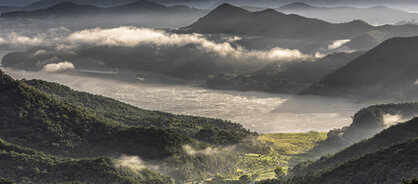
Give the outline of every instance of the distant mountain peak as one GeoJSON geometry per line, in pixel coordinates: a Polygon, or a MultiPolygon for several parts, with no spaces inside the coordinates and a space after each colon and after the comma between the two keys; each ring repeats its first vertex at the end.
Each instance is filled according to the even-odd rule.
{"type": "Polygon", "coordinates": [[[225,12],[233,13],[238,12],[246,12],[246,13],[250,12],[242,8],[235,6],[232,5],[228,3],[224,3],[220,5],[211,11],[210,14],[212,13],[225,12]]]}
{"type": "Polygon", "coordinates": [[[146,8],[163,8],[167,7],[163,5],[152,1],[146,0],[140,0],[127,4],[119,6],[119,7],[132,8],[132,9],[137,7],[146,8]]]}
{"type": "Polygon", "coordinates": [[[362,20],[356,19],[352,21],[347,23],[347,24],[351,25],[362,26],[371,26],[371,25],[364,21],[362,20]]]}
{"type": "Polygon", "coordinates": [[[306,9],[315,8],[315,7],[303,2],[296,2],[292,3],[285,5],[279,8],[282,9],[306,9]]]}
{"type": "Polygon", "coordinates": [[[260,14],[260,13],[265,15],[278,16],[285,16],[285,14],[277,11],[278,10],[276,10],[269,8],[264,10],[256,12],[254,12],[260,14]]]}
{"type": "Polygon", "coordinates": [[[246,16],[250,14],[250,12],[242,8],[238,7],[232,5],[227,3],[223,3],[214,9],[205,16],[199,19],[207,19],[216,20],[221,19],[227,17],[237,17],[246,16]]]}
{"type": "Polygon", "coordinates": [[[72,2],[63,2],[61,3],[60,3],[49,8],[46,9],[49,10],[53,10],[57,11],[73,9],[86,8],[97,8],[97,7],[90,5],[85,5],[79,4],[72,2]]]}

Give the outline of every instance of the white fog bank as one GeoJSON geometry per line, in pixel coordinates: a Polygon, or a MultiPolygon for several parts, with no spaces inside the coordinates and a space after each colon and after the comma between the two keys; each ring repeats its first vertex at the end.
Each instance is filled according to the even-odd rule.
{"type": "MultiPolygon", "coordinates": [[[[225,91],[206,89],[189,85],[172,85],[150,84],[143,83],[142,80],[127,82],[102,78],[58,73],[34,72],[6,69],[2,68],[6,73],[17,79],[25,78],[28,79],[39,79],[61,83],[77,90],[84,91],[109,97],[146,109],[170,112],[177,114],[185,114],[219,118],[239,123],[252,130],[261,133],[288,132],[327,131],[331,129],[338,128],[351,124],[351,117],[357,110],[367,105],[355,104],[343,99],[334,99],[322,97],[308,96],[295,96],[254,92],[225,91]]],[[[117,78],[117,74],[113,74],[113,79],[117,78]]]]}

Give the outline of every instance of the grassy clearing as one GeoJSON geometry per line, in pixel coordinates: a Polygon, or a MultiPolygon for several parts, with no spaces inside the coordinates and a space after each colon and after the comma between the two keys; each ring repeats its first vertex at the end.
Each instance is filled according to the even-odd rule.
{"type": "Polygon", "coordinates": [[[259,136],[258,139],[262,142],[271,146],[272,146],[275,151],[280,157],[281,164],[284,166],[291,167],[298,163],[298,162],[310,159],[312,159],[303,154],[315,147],[319,141],[325,140],[327,137],[327,132],[315,132],[311,131],[306,133],[280,133],[264,134],[259,136]]]}
{"type": "Polygon", "coordinates": [[[242,175],[247,175],[257,180],[267,179],[275,177],[274,170],[275,167],[279,166],[287,168],[293,166],[299,162],[310,159],[306,155],[302,155],[314,147],[320,141],[326,139],[328,133],[324,132],[309,132],[305,133],[281,133],[263,134],[258,137],[258,140],[272,147],[272,152],[268,154],[249,154],[241,155],[237,170],[240,175],[230,177],[229,179],[234,180],[238,179],[242,175]]]}

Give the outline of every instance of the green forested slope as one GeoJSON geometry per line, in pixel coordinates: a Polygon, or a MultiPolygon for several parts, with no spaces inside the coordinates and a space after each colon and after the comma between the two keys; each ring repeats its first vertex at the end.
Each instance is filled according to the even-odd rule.
{"type": "Polygon", "coordinates": [[[364,139],[370,138],[377,134],[386,128],[392,123],[402,122],[410,119],[418,115],[418,103],[414,102],[408,103],[397,103],[383,104],[373,105],[359,110],[353,117],[353,122],[349,126],[339,129],[335,129],[328,132],[327,139],[319,143],[314,149],[310,150],[310,153],[317,155],[321,155],[332,154],[345,148],[364,139]]]}
{"type": "Polygon", "coordinates": [[[366,155],[354,160],[349,161],[334,169],[321,175],[315,183],[328,184],[338,183],[345,184],[370,183],[388,184],[401,183],[401,178],[409,178],[415,176],[418,172],[418,139],[411,139],[388,148],[382,149],[374,153],[366,155]]]}
{"type": "Polygon", "coordinates": [[[360,157],[354,158],[338,166],[321,172],[312,172],[305,175],[300,175],[287,179],[273,179],[261,181],[257,184],[333,184],[337,183],[342,184],[367,184],[371,183],[388,184],[394,184],[401,183],[403,178],[414,178],[418,172],[418,146],[418,139],[414,138],[396,144],[389,147],[386,147],[360,157]]]}
{"type": "Polygon", "coordinates": [[[62,158],[49,155],[41,152],[11,144],[1,139],[0,140],[0,176],[3,176],[8,179],[20,183],[51,183],[72,182],[76,181],[90,183],[159,183],[163,184],[168,183],[173,183],[173,179],[145,169],[136,171],[123,167],[116,167],[117,160],[106,157],[79,159],[62,158]]]}
{"type": "Polygon", "coordinates": [[[255,134],[244,128],[240,124],[218,119],[205,118],[192,116],[178,115],[156,111],[145,110],[123,103],[113,99],[97,95],[93,95],[88,93],[76,91],[66,86],[55,83],[47,82],[39,80],[24,80],[23,82],[40,90],[50,95],[55,99],[85,108],[94,113],[98,116],[106,118],[116,122],[131,126],[158,127],[172,130],[180,134],[185,135],[198,140],[212,144],[232,144],[237,143],[244,138],[255,134]]]}
{"type": "MultiPolygon", "coordinates": [[[[180,183],[187,181],[198,181],[216,174],[236,174],[235,168],[239,160],[239,154],[222,147],[232,144],[239,145],[246,151],[259,150],[263,149],[263,145],[255,145],[251,142],[241,143],[247,137],[255,134],[243,129],[241,125],[219,120],[197,117],[174,115],[166,113],[142,110],[111,99],[74,91],[65,86],[39,81],[31,81],[47,86],[52,86],[51,89],[57,90],[64,89],[66,96],[61,96],[53,94],[49,95],[21,81],[17,81],[0,71],[0,137],[9,143],[29,148],[49,155],[74,159],[94,160],[98,157],[108,157],[116,158],[124,154],[138,157],[157,169],[158,171],[173,177],[180,183]]],[[[18,162],[13,162],[15,166],[19,166],[18,162]]],[[[28,180],[36,179],[28,176],[28,180]]]]}
{"type": "Polygon", "coordinates": [[[390,146],[409,139],[418,138],[418,118],[415,118],[405,123],[400,123],[384,130],[370,139],[360,142],[349,147],[343,150],[328,158],[323,158],[310,164],[306,167],[302,167],[303,164],[299,165],[300,168],[296,167],[294,171],[299,174],[311,172],[318,171],[331,168],[341,164],[352,159],[359,157],[363,155],[375,152],[380,149],[390,146]]]}
{"type": "Polygon", "coordinates": [[[47,153],[73,157],[97,156],[119,154],[128,154],[137,155],[147,158],[158,158],[170,156],[173,153],[182,145],[190,142],[190,140],[171,131],[153,128],[133,127],[127,127],[117,123],[110,122],[105,119],[96,116],[76,106],[56,101],[39,91],[11,78],[3,73],[0,73],[0,111],[2,115],[0,117],[1,123],[0,136],[9,142],[43,151],[47,153]]]}

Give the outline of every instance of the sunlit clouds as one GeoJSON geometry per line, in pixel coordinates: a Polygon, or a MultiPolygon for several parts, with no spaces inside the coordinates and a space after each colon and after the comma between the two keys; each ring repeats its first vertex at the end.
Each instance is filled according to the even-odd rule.
{"type": "Polygon", "coordinates": [[[333,50],[338,48],[351,41],[350,39],[344,39],[342,40],[337,40],[333,42],[333,43],[328,46],[329,51],[330,50],[333,50]]]}
{"type": "MultiPolygon", "coordinates": [[[[313,58],[313,56],[305,54],[296,49],[286,49],[277,47],[266,51],[248,50],[240,46],[233,46],[228,42],[222,42],[218,43],[207,39],[201,34],[182,34],[170,33],[160,30],[156,30],[147,28],[125,27],[118,27],[120,28],[102,29],[98,28],[85,30],[73,33],[65,39],[72,43],[101,45],[112,46],[120,46],[131,47],[148,44],[151,44],[159,46],[175,46],[179,47],[191,44],[195,45],[204,51],[216,54],[222,57],[247,58],[252,58],[273,61],[281,60],[285,61],[298,60],[305,60],[313,58]]],[[[239,37],[233,37],[226,40],[239,40],[239,37]]]]}
{"type": "Polygon", "coordinates": [[[42,71],[45,72],[57,72],[62,71],[75,69],[75,67],[71,62],[65,61],[64,62],[54,63],[47,64],[43,66],[42,71]]]}

